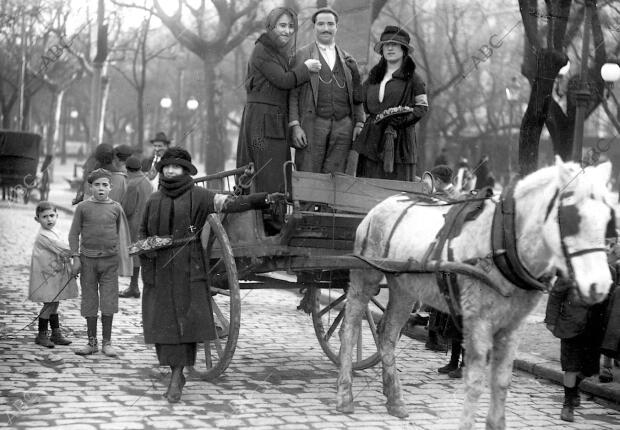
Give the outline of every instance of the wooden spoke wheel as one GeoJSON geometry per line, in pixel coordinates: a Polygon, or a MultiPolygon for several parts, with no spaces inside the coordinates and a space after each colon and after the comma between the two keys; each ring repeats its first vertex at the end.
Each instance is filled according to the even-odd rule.
{"type": "MultiPolygon", "coordinates": [[[[312,318],[315,332],[321,347],[330,360],[338,366],[340,363],[339,355],[340,347],[340,331],[343,323],[346,298],[346,291],[342,289],[322,289],[309,287],[313,289],[311,295],[312,311],[312,318]]],[[[357,343],[353,350],[353,358],[352,365],[354,370],[361,370],[375,366],[380,360],[378,341],[377,326],[385,310],[385,306],[379,302],[375,295],[371,300],[362,317],[360,333],[357,343]]]]}
{"type": "Polygon", "coordinates": [[[234,355],[239,334],[241,305],[239,284],[237,270],[231,246],[225,230],[216,214],[210,214],[203,230],[202,242],[204,250],[207,275],[208,294],[213,312],[213,318],[217,329],[216,338],[212,340],[205,340],[201,345],[204,349],[204,354],[198,353],[196,364],[193,370],[204,380],[213,380],[223,373],[229,365],[234,355]]]}

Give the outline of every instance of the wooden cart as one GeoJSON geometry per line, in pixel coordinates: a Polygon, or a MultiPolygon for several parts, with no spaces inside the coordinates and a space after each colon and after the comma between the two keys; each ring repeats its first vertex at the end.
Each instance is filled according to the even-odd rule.
{"type": "MultiPolygon", "coordinates": [[[[222,328],[220,338],[204,343],[204,362],[194,368],[206,380],[213,379],[225,371],[232,359],[239,336],[242,289],[278,288],[309,289],[304,297],[307,310],[311,313],[316,335],[324,352],[334,363],[338,364],[339,342],[338,330],[343,320],[349,268],[390,267],[399,272],[418,272],[438,269],[435,263],[463,274],[460,267],[448,267],[449,263],[430,262],[431,266],[420,267],[416,262],[364,261],[351,255],[357,226],[372,207],[391,195],[404,193],[427,199],[433,182],[406,182],[353,177],[342,174],[319,174],[293,171],[288,194],[293,199],[289,202],[289,215],[281,231],[276,235],[266,235],[261,211],[209,216],[201,236],[208,272],[208,285],[212,297],[216,324],[222,328]]],[[[353,363],[354,369],[363,369],[376,365],[380,359],[377,347],[377,323],[385,309],[383,303],[374,297],[365,313],[353,363]]],[[[244,168],[196,179],[196,182],[214,190],[214,181],[225,181],[242,173],[244,168]]]]}
{"type": "Polygon", "coordinates": [[[39,200],[46,200],[49,192],[49,176],[47,170],[52,160],[52,156],[46,156],[42,164],[39,175],[37,175],[37,168],[39,160],[41,136],[37,134],[17,131],[0,130],[0,187],[2,187],[2,196],[3,200],[7,198],[14,199],[21,196],[25,204],[29,201],[32,190],[37,189],[39,193],[39,200]]]}

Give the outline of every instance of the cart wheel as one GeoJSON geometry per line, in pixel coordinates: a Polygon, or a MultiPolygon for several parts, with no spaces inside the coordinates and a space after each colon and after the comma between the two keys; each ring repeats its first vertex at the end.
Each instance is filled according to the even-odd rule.
{"type": "Polygon", "coordinates": [[[207,219],[205,227],[210,227],[208,240],[203,242],[206,263],[208,288],[215,322],[218,327],[216,339],[201,344],[204,348],[204,355],[198,354],[197,361],[193,371],[203,379],[208,381],[216,378],[226,370],[232,359],[235,351],[240,329],[240,313],[241,309],[239,284],[236,266],[231,246],[227,235],[217,215],[211,214],[207,219]]]}
{"type": "MultiPolygon", "coordinates": [[[[312,316],[315,332],[321,347],[330,360],[337,365],[340,365],[339,355],[340,345],[340,338],[339,333],[344,317],[344,305],[346,301],[346,291],[341,289],[323,290],[323,295],[320,288],[312,288],[312,316]]],[[[378,341],[377,326],[386,308],[373,296],[362,318],[360,334],[354,353],[352,365],[354,370],[362,370],[375,366],[380,360],[380,354],[378,348],[378,341]]]]}

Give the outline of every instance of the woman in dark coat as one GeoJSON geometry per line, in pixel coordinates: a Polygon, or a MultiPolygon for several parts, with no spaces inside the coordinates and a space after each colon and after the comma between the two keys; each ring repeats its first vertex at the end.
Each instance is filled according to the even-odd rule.
{"type": "Polygon", "coordinates": [[[139,235],[141,239],[153,236],[171,236],[176,243],[183,241],[182,245],[159,249],[141,255],[142,278],[144,286],[142,308],[145,343],[150,344],[155,343],[159,364],[170,366],[172,373],[169,387],[165,395],[170,403],[179,402],[185,381],[182,368],[195,364],[197,342],[216,338],[214,322],[207,295],[205,266],[200,238],[200,232],[209,214],[216,212],[238,212],[254,208],[261,209],[269,207],[269,199],[273,197],[263,193],[237,197],[221,195],[195,185],[191,176],[197,173],[188,151],[175,147],[167,149],[157,167],[160,174],[159,190],[152,194],[146,205],[139,235]]]}
{"type": "Polygon", "coordinates": [[[288,142],[288,91],[310,80],[310,72],[317,72],[320,68],[320,61],[311,59],[293,68],[295,47],[295,34],[298,28],[296,14],[292,9],[280,7],[271,11],[266,20],[267,31],[259,37],[249,60],[245,85],[247,96],[246,105],[243,113],[237,149],[237,166],[241,167],[253,161],[256,171],[260,171],[254,179],[255,191],[284,192],[284,178],[282,172],[282,164],[290,159],[290,152],[288,142]]]}
{"type": "Polygon", "coordinates": [[[368,79],[364,82],[361,96],[367,116],[364,126],[352,147],[359,153],[357,176],[410,181],[415,178],[415,165],[418,157],[414,125],[424,116],[428,109],[425,83],[415,71],[416,65],[409,55],[414,49],[409,45],[410,37],[407,32],[397,26],[386,26],[374,50],[381,55],[380,62],[371,69],[368,79]],[[378,123],[374,123],[378,115],[385,110],[399,106],[412,108],[411,112],[388,117],[378,123]]]}

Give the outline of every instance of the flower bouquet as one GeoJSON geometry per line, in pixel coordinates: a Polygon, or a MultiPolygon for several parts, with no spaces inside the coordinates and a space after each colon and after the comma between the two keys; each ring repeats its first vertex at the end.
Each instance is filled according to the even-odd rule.
{"type": "Polygon", "coordinates": [[[376,125],[385,119],[405,114],[413,113],[413,108],[406,106],[397,106],[386,109],[378,114],[374,121],[376,125]]]}
{"type": "Polygon", "coordinates": [[[136,242],[131,244],[128,249],[130,255],[139,255],[148,252],[168,247],[173,245],[173,240],[171,236],[152,236],[145,239],[136,241],[136,242]]]}

